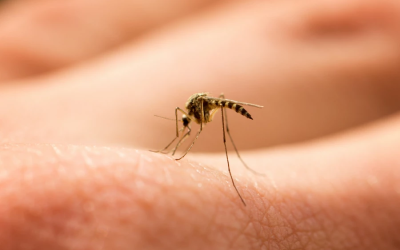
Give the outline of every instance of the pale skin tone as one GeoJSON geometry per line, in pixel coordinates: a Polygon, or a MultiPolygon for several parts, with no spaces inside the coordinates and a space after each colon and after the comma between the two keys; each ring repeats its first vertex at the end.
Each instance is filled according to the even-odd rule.
{"type": "MultiPolygon", "coordinates": [[[[400,228],[400,116],[398,112],[400,105],[400,3],[395,0],[374,1],[370,0],[235,1],[123,1],[31,1],[7,1],[0,5],[0,139],[0,249],[320,249],[398,249],[400,228]],[[163,148],[175,135],[174,122],[154,118],[154,114],[173,118],[175,106],[183,108],[188,97],[197,92],[209,92],[216,97],[223,91],[226,98],[263,105],[264,109],[246,108],[255,120],[249,120],[227,109],[231,133],[247,165],[267,176],[258,176],[245,169],[231,150],[230,157],[233,177],[248,206],[244,207],[233,188],[228,175],[222,139],[220,112],[216,114],[214,121],[206,126],[191,152],[180,161],[147,150],[163,148]]],[[[193,126],[192,136],[199,127],[193,126]]]]}

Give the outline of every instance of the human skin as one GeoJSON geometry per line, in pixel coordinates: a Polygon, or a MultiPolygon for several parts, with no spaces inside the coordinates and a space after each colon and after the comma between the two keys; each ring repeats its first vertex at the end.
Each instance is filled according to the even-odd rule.
{"type": "Polygon", "coordinates": [[[117,0],[112,2],[88,0],[82,1],[77,0],[67,1],[35,0],[37,1],[11,1],[5,6],[6,10],[2,12],[2,22],[0,26],[0,39],[3,41],[0,46],[1,59],[0,64],[2,68],[0,79],[5,80],[38,74],[70,65],[70,64],[93,56],[119,46],[147,31],[166,24],[180,17],[188,15],[192,12],[207,7],[211,0],[195,0],[191,1],[175,0],[167,1],[152,0],[148,1],[134,0],[117,0]]]}
{"type": "MultiPolygon", "coordinates": [[[[70,36],[82,42],[73,58],[56,57],[46,60],[64,47],[57,43],[46,45],[27,61],[25,54],[7,54],[14,62],[0,84],[1,149],[0,154],[0,249],[386,249],[398,249],[400,190],[399,154],[400,138],[399,96],[400,28],[400,4],[395,1],[326,1],[304,0],[300,1],[247,1],[214,5],[204,1],[205,8],[182,11],[171,24],[143,20],[143,29],[132,28],[131,34],[115,43],[98,39],[78,33],[70,36]],[[183,105],[192,93],[208,91],[215,96],[224,91],[226,98],[264,105],[264,109],[247,108],[255,120],[251,121],[228,111],[233,137],[248,165],[267,176],[256,176],[242,167],[231,150],[230,155],[233,177],[247,205],[242,204],[232,185],[227,169],[221,134],[220,112],[204,130],[194,148],[197,153],[190,152],[182,161],[146,150],[161,148],[174,137],[174,123],[154,118],[153,114],[174,117],[173,108],[183,105]],[[98,50],[87,54],[87,43],[97,43],[98,50]]],[[[1,10],[8,14],[7,25],[27,16],[17,13],[28,13],[24,6],[6,7],[1,10]]],[[[21,51],[41,42],[41,36],[33,36],[28,44],[19,44],[21,51]]],[[[46,4],[46,0],[29,2],[30,5],[46,4]]],[[[14,44],[11,36],[2,44],[14,44]]],[[[5,32],[0,21],[0,38],[5,32]]],[[[35,33],[35,25],[28,31],[35,33]]]]}

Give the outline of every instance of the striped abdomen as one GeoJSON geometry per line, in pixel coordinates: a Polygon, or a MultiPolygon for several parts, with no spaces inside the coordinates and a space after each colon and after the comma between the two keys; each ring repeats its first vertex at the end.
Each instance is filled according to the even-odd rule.
{"type": "Polygon", "coordinates": [[[215,105],[220,106],[222,106],[231,109],[244,116],[248,118],[253,120],[253,119],[249,113],[244,109],[244,107],[238,104],[231,102],[223,100],[218,100],[220,101],[215,101],[215,105]]]}

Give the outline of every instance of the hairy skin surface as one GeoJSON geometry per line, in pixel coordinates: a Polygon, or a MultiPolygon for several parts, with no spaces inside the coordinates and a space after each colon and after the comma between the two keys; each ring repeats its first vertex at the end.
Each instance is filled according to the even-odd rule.
{"type": "Polygon", "coordinates": [[[395,118],[345,137],[331,138],[328,142],[316,142],[308,145],[278,149],[264,152],[265,158],[251,163],[267,173],[267,178],[256,176],[234,167],[234,175],[248,205],[244,207],[234,191],[223,165],[219,168],[194,162],[190,160],[177,161],[165,156],[130,149],[63,145],[39,145],[5,144],[1,146],[0,197],[3,204],[0,209],[0,242],[4,249],[133,249],[272,249],[398,249],[400,242],[396,240],[399,231],[400,221],[397,211],[400,201],[399,183],[400,171],[393,171],[393,163],[400,164],[399,160],[393,160],[392,156],[400,141],[399,134],[388,144],[387,137],[394,137],[386,130],[392,126],[400,126],[400,118],[395,118]]]}
{"type": "MultiPolygon", "coordinates": [[[[134,1],[66,1],[37,0],[33,1],[6,1],[0,8],[0,222],[0,250],[72,249],[76,250],[189,249],[342,250],[399,250],[400,218],[400,160],[398,150],[400,146],[400,3],[396,0],[210,1],[206,0],[134,1]],[[207,124],[192,151],[181,162],[160,154],[149,153],[147,149],[159,149],[171,140],[175,131],[174,122],[154,118],[154,114],[173,118],[174,107],[183,107],[188,96],[201,92],[209,92],[214,96],[224,93],[226,98],[263,105],[263,110],[247,107],[253,121],[227,110],[232,136],[243,158],[251,168],[267,176],[257,176],[246,170],[233,152],[229,152],[232,174],[247,206],[243,206],[229,178],[223,147],[220,118],[207,124]]],[[[199,129],[193,125],[193,134],[199,129]]]]}

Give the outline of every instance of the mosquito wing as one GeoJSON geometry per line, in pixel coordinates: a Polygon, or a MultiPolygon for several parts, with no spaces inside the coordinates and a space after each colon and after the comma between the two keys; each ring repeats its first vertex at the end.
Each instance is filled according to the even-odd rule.
{"type": "Polygon", "coordinates": [[[263,106],[249,103],[241,102],[236,101],[234,100],[219,98],[212,97],[206,96],[201,97],[206,100],[208,99],[209,100],[221,101],[225,101],[237,104],[242,105],[250,106],[258,108],[263,108],[263,106]]]}

